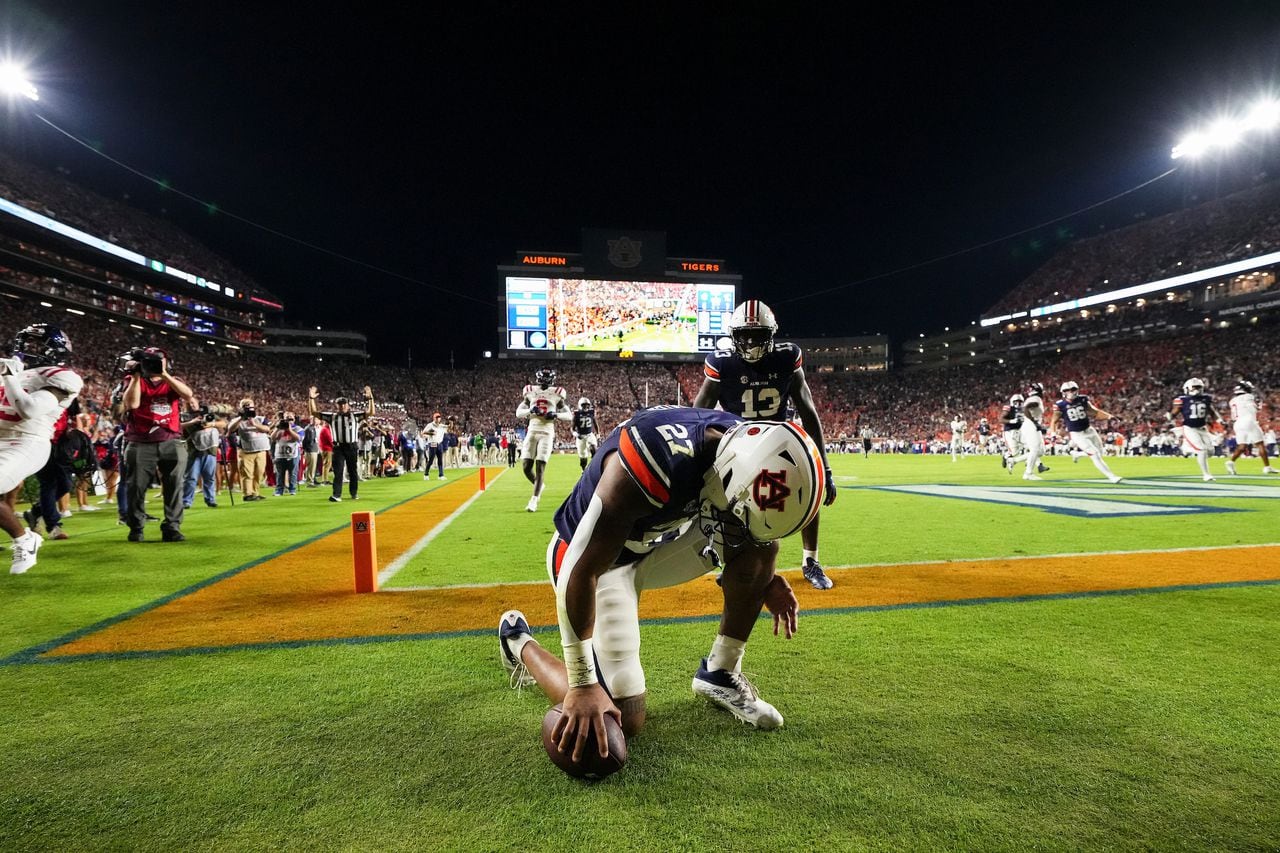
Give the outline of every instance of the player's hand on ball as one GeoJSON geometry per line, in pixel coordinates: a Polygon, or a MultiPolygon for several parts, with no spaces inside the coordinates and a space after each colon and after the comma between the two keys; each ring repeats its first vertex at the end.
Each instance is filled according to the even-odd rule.
{"type": "Polygon", "coordinates": [[[786,639],[791,639],[798,629],[798,601],[790,584],[780,575],[775,575],[765,590],[764,603],[773,616],[773,634],[778,635],[780,626],[784,629],[786,639]]]}
{"type": "Polygon", "coordinates": [[[604,715],[610,715],[621,726],[621,713],[600,684],[570,689],[565,695],[562,714],[551,734],[562,753],[570,755],[575,763],[583,761],[583,751],[590,733],[594,732],[600,757],[608,757],[608,736],[605,728],[604,715]]]}
{"type": "Polygon", "coordinates": [[[834,482],[831,469],[829,466],[825,468],[825,495],[823,503],[824,506],[830,506],[835,500],[837,496],[837,491],[834,482]]]}

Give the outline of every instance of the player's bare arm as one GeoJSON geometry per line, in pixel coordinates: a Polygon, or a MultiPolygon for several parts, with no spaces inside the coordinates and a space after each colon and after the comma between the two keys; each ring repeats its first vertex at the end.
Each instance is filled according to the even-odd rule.
{"type": "Polygon", "coordinates": [[[810,389],[805,378],[803,368],[798,368],[792,376],[790,394],[795,403],[802,425],[816,444],[823,466],[826,471],[824,505],[829,506],[835,501],[837,494],[826,453],[824,437],[821,422],[814,405],[810,389]]]}
{"type": "Polygon", "coordinates": [[[1090,400],[1087,403],[1089,409],[1097,419],[1110,420],[1113,416],[1109,413],[1100,409],[1090,400]]]}
{"type": "Polygon", "coordinates": [[[590,642],[594,632],[597,578],[613,567],[636,521],[653,509],[625,471],[616,453],[607,459],[592,501],[598,512],[582,550],[570,566],[563,567],[557,596],[570,686],[563,703],[563,713],[552,733],[563,753],[572,750],[574,761],[580,761],[589,732],[594,730],[602,758],[608,754],[604,718],[607,713],[622,724],[622,714],[595,678],[590,642]],[[584,660],[572,660],[579,653],[584,655],[584,660]]]}
{"type": "Polygon", "coordinates": [[[698,392],[692,404],[694,408],[710,409],[714,409],[718,402],[719,398],[720,382],[705,377],[703,383],[698,392]]]}

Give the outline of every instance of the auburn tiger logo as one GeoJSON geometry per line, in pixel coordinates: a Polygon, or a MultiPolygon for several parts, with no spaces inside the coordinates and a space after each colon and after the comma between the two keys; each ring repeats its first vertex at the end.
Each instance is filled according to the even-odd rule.
{"type": "Polygon", "coordinates": [[[758,507],[762,510],[775,509],[779,511],[785,511],[785,501],[791,495],[791,490],[786,483],[786,470],[780,470],[775,472],[762,469],[754,482],[753,489],[753,498],[758,507]]]}

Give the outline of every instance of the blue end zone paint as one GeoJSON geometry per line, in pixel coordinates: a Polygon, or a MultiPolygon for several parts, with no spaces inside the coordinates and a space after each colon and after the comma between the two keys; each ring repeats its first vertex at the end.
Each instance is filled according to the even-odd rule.
{"type": "MultiPolygon", "coordinates": [[[[1034,492],[1030,492],[1030,487],[988,486],[977,487],[952,484],[918,484],[934,486],[961,488],[1007,489],[1010,494],[1026,495],[1027,501],[998,500],[975,497],[965,494],[936,494],[912,491],[895,486],[879,486],[845,487],[891,492],[895,494],[929,498],[941,498],[999,505],[1009,507],[1031,509],[1056,514],[1095,520],[1141,516],[1150,517],[1241,512],[1252,511],[1247,509],[1196,505],[1171,504],[1179,509],[1177,513],[1154,513],[1147,511],[1108,513],[1104,515],[1093,514],[1085,510],[1043,505],[1034,502],[1034,492]]],[[[1123,491],[1118,491],[1113,499],[1090,494],[1087,499],[1119,504],[1127,503],[1123,491]]],[[[1067,490],[1051,492],[1053,497],[1071,497],[1067,490]]],[[[1182,495],[1168,495],[1172,498],[1191,497],[1182,495]]]]}
{"type": "MultiPolygon", "coordinates": [[[[284,641],[271,643],[251,643],[212,647],[195,647],[167,650],[92,653],[54,657],[39,657],[22,653],[0,661],[0,666],[25,664],[40,665],[164,658],[252,651],[271,651],[317,647],[354,646],[415,641],[486,637],[496,637],[496,628],[461,631],[284,641]]],[[[1176,585],[1159,587],[1058,593],[1005,597],[998,597],[807,610],[804,615],[843,615],[891,611],[1027,603],[1224,589],[1280,586],[1280,579],[1176,585]]],[[[642,625],[653,626],[719,622],[719,614],[641,620],[642,625]]],[[[554,633],[558,626],[531,626],[532,633],[554,633]]],[[[767,613],[762,613],[759,620],[767,621],[772,617],[767,613]]]]}
{"type": "MultiPolygon", "coordinates": [[[[344,524],[327,530],[275,552],[201,581],[148,603],[32,647],[20,651],[0,660],[0,666],[38,662],[38,656],[94,633],[162,606],[255,567],[275,558],[299,549],[330,535],[349,528],[350,518],[344,524]]],[[[393,509],[420,498],[436,490],[439,486],[376,510],[374,515],[393,509]]],[[[446,481],[452,483],[461,482],[472,475],[468,474],[458,480],[446,481]]]]}

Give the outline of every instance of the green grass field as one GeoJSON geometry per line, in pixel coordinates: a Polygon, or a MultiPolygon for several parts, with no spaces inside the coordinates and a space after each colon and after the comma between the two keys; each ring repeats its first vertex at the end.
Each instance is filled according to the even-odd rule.
{"type": "MultiPolygon", "coordinates": [[[[128,545],[111,512],[77,515],[66,524],[71,540],[47,543],[34,570],[0,585],[0,749],[0,849],[401,849],[462,850],[1097,849],[1276,850],[1280,832],[1280,583],[1217,584],[1134,594],[1082,594],[952,606],[844,608],[802,613],[800,634],[790,643],[760,630],[747,651],[747,670],[788,721],[779,732],[755,733],[690,694],[688,681],[715,634],[714,620],[646,622],[643,657],[649,682],[649,725],[631,744],[629,766],[603,784],[582,784],[560,774],[543,755],[538,728],[546,703],[536,691],[511,692],[490,631],[372,643],[340,642],[54,662],[35,653],[55,642],[347,524],[350,510],[389,507],[439,485],[411,477],[363,484],[360,505],[326,503],[323,489],[253,505],[191,510],[182,545],[128,545]]],[[[989,458],[899,457],[833,459],[841,496],[822,516],[822,559],[829,566],[1280,543],[1280,482],[1241,476],[1201,485],[1190,460],[1121,459],[1113,466],[1131,482],[1102,495],[1093,466],[1050,458],[1053,471],[1026,493],[989,458]],[[890,489],[935,485],[983,490],[949,497],[890,489]],[[1065,494],[1075,503],[1049,513],[1035,501],[1065,494]]],[[[578,476],[576,459],[555,458],[540,513],[523,512],[529,486],[517,470],[506,472],[389,582],[408,588],[540,580],[554,508],[578,476]]],[[[1161,566],[1159,554],[1123,558],[1140,590],[1144,565],[1161,566]]],[[[548,586],[512,586],[510,607],[551,593],[548,586]]],[[[784,545],[782,566],[799,565],[799,542],[784,545]]],[[[850,570],[832,594],[856,587],[859,572],[850,570]]],[[[414,596],[430,609],[431,590],[380,594],[414,596]]],[[[445,488],[473,488],[453,475],[445,488]]]]}

